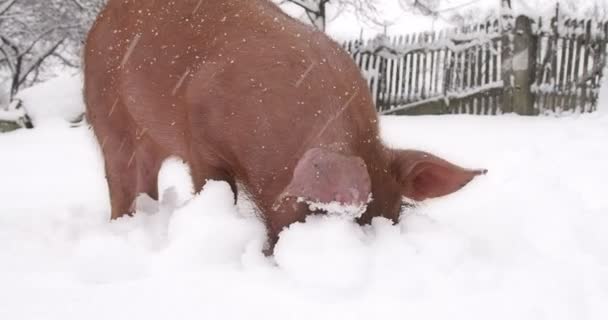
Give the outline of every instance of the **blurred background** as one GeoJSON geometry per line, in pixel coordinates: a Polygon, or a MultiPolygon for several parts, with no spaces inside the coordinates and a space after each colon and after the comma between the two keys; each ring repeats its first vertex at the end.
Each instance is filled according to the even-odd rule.
{"type": "MultiPolygon", "coordinates": [[[[533,21],[534,37],[544,37],[545,45],[537,54],[539,64],[554,63],[558,69],[562,60],[560,48],[569,44],[556,41],[549,33],[580,33],[588,26],[571,24],[567,19],[588,19],[579,23],[598,23],[608,18],[608,2],[600,0],[575,1],[569,0],[558,1],[488,0],[273,0],[289,14],[324,31],[349,49],[367,77],[381,110],[423,101],[430,97],[449,96],[448,91],[462,91],[499,81],[498,77],[492,80],[490,72],[499,73],[500,62],[477,72],[488,73],[486,79],[480,79],[475,86],[456,79],[454,75],[461,73],[461,78],[468,76],[457,69],[470,69],[474,65],[460,66],[459,61],[469,62],[489,50],[493,56],[502,55],[501,48],[509,45],[498,38],[505,35],[503,22],[498,26],[500,13],[510,7],[512,19],[520,15],[527,15],[533,21]],[[385,37],[398,54],[370,64],[363,52],[378,54],[380,50],[377,42],[361,51],[360,45],[385,37]],[[450,40],[452,45],[478,41],[474,48],[466,48],[456,52],[440,39],[450,40]],[[419,52],[410,52],[420,46],[426,47],[428,55],[424,61],[417,65],[419,52]],[[556,52],[555,63],[546,54],[547,49],[556,52]],[[412,74],[425,74],[424,79],[408,79],[412,74]],[[542,16],[546,18],[542,27],[538,22],[542,16]],[[415,34],[424,34],[428,39],[418,36],[414,40],[415,34]],[[419,92],[412,92],[417,82],[419,92]],[[554,46],[547,48],[549,42],[555,42],[554,46]],[[451,76],[453,84],[444,78],[451,76]],[[410,64],[410,56],[417,57],[410,64]],[[433,87],[431,80],[439,83],[433,87]],[[444,54],[448,48],[453,52],[444,54]],[[569,29],[580,26],[580,30],[569,29]],[[438,58],[433,55],[446,55],[438,58]]],[[[103,6],[104,0],[0,0],[0,110],[15,109],[17,104],[10,105],[22,90],[60,75],[78,72],[81,66],[80,60],[82,44],[95,16],[103,6]]],[[[554,79],[545,79],[539,74],[537,86],[547,88],[546,84],[557,83],[554,79]]],[[[588,69],[598,71],[599,61],[589,63],[588,69]]],[[[478,62],[480,68],[492,59],[489,55],[478,62]]],[[[4,113],[4,118],[16,118],[15,114],[4,113]]],[[[536,113],[545,110],[537,106],[536,113]]],[[[577,70],[583,77],[584,69],[577,70]]],[[[589,31],[596,32],[594,24],[589,31]]],[[[600,60],[605,60],[603,52],[600,60]]]]}

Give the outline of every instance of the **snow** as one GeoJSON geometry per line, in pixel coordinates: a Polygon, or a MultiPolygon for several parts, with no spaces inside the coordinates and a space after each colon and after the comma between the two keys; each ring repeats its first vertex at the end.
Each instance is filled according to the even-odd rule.
{"type": "MultiPolygon", "coordinates": [[[[454,115],[435,117],[382,117],[382,136],[391,146],[426,150],[469,168],[484,167],[490,171],[457,193],[407,210],[401,222],[395,226],[383,219],[375,219],[370,226],[361,227],[339,215],[316,215],[283,231],[272,258],[263,256],[264,227],[245,198],[234,207],[229,186],[212,180],[194,196],[186,166],[177,159],[167,160],[160,174],[161,203],[139,198],[137,215],[109,222],[109,199],[99,147],[87,125],[71,129],[69,123],[83,112],[80,75],[65,75],[19,93],[36,129],[0,134],[0,319],[89,319],[474,319],[608,319],[608,198],[605,193],[608,181],[608,87],[601,91],[598,113],[560,117],[478,116],[454,115]]],[[[393,2],[383,2],[381,17],[386,20],[389,36],[452,27],[442,19],[432,20],[400,11],[393,2]]],[[[372,38],[385,30],[356,21],[356,16],[348,12],[328,22],[328,32],[337,39],[359,38],[372,38]]],[[[513,1],[515,13],[553,14],[553,0],[513,1]]],[[[493,9],[499,1],[482,0],[473,5],[493,9]]],[[[470,0],[452,0],[446,6],[457,6],[470,0]]]]}
{"type": "Polygon", "coordinates": [[[22,90],[17,94],[16,98],[22,100],[23,106],[32,120],[34,126],[37,126],[46,121],[54,121],[58,119],[62,119],[68,121],[73,121],[79,117],[84,110],[81,92],[83,80],[80,72],[76,72],[72,74],[64,73],[52,79],[35,86],[22,90]]]}
{"type": "Polygon", "coordinates": [[[0,109],[0,121],[6,121],[15,122],[22,118],[24,115],[24,111],[22,110],[4,110],[0,109]]]}
{"type": "Polygon", "coordinates": [[[345,219],[355,220],[363,215],[367,209],[367,204],[372,201],[371,194],[366,203],[359,205],[351,204],[349,205],[334,201],[327,203],[311,201],[307,201],[303,198],[297,198],[298,202],[302,202],[306,203],[310,211],[313,212],[321,211],[328,215],[333,215],[341,217],[345,219]]]}
{"type": "MultiPolygon", "coordinates": [[[[608,114],[600,113],[564,117],[466,116],[382,117],[382,136],[391,146],[423,149],[467,167],[486,167],[490,172],[454,195],[428,202],[407,211],[398,226],[380,218],[364,228],[338,215],[315,215],[282,231],[273,259],[263,256],[264,227],[244,198],[234,207],[228,184],[212,181],[194,196],[186,166],[177,159],[169,159],[160,173],[161,203],[141,197],[136,215],[110,222],[108,195],[99,148],[88,126],[73,128],[64,120],[83,107],[78,82],[66,77],[31,89],[27,110],[39,110],[36,129],[0,134],[0,319],[19,319],[367,319],[606,319],[608,312],[608,240],[608,197],[604,196],[608,179],[608,114]]],[[[608,90],[604,90],[600,110],[606,110],[608,90]]]]}

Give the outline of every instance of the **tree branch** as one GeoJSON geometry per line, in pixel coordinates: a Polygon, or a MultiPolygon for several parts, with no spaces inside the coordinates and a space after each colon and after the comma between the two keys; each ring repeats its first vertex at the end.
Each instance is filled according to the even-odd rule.
{"type": "Polygon", "coordinates": [[[86,9],[85,5],[84,5],[79,1],[81,0],[71,0],[80,10],[84,10],[86,9]]]}
{"type": "Polygon", "coordinates": [[[23,71],[21,77],[18,81],[18,86],[22,85],[25,81],[30,73],[41,65],[44,60],[54,53],[57,48],[67,39],[65,38],[60,39],[62,40],[57,41],[54,45],[50,47],[44,52],[37,57],[30,65],[30,66],[23,71]]]}
{"type": "Polygon", "coordinates": [[[44,32],[43,32],[36,37],[30,44],[26,49],[21,52],[20,56],[23,56],[27,54],[34,48],[36,44],[46,36],[51,33],[58,29],[59,28],[53,27],[55,28],[51,28],[44,32]]]}
{"type": "Polygon", "coordinates": [[[0,4],[0,16],[7,12],[18,0],[6,0],[4,3],[0,4]]]}
{"type": "Polygon", "coordinates": [[[15,67],[12,60],[10,59],[10,55],[6,51],[3,46],[0,46],[0,53],[2,53],[5,57],[6,58],[1,61],[5,61],[6,59],[6,62],[11,73],[12,74],[14,74],[15,70],[15,67]]]}
{"type": "MultiPolygon", "coordinates": [[[[30,53],[37,43],[43,39],[46,36],[54,32],[55,31],[63,29],[69,29],[79,26],[77,25],[72,25],[68,26],[64,26],[54,27],[47,30],[38,35],[30,44],[26,49],[22,51],[20,56],[23,56],[30,53]]],[[[62,41],[66,40],[65,36],[61,41],[62,41]]]]}
{"type": "Polygon", "coordinates": [[[0,40],[2,40],[3,44],[5,44],[9,46],[13,51],[15,55],[15,56],[19,56],[20,51],[19,48],[16,43],[15,43],[9,39],[1,35],[0,36],[0,40]]]}
{"type": "Polygon", "coordinates": [[[70,60],[59,53],[58,52],[54,52],[53,54],[52,52],[52,56],[58,58],[63,64],[72,68],[77,68],[80,67],[76,64],[70,61],[70,60]]]}
{"type": "Polygon", "coordinates": [[[308,3],[304,3],[307,1],[295,0],[284,0],[280,3],[282,4],[287,2],[296,5],[301,8],[305,10],[307,12],[314,13],[318,13],[318,11],[308,3]]]}

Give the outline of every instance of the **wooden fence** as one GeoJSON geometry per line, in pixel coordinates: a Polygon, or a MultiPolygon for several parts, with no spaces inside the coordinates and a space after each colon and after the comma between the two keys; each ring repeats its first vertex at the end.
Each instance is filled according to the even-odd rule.
{"type": "Polygon", "coordinates": [[[389,38],[382,36],[366,41],[357,40],[347,42],[343,45],[351,54],[367,80],[379,112],[385,114],[442,114],[446,113],[497,114],[512,112],[524,115],[565,111],[590,112],[595,111],[603,69],[606,63],[606,46],[608,39],[608,22],[569,19],[562,16],[556,10],[556,15],[549,21],[533,20],[525,16],[509,19],[502,18],[454,30],[421,33],[389,38]]]}

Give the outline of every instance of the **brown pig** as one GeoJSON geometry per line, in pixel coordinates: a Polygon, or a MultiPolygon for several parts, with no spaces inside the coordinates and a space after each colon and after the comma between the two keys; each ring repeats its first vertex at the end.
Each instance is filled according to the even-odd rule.
{"type": "Polygon", "coordinates": [[[334,203],[364,208],[358,222],[369,223],[373,217],[382,216],[397,222],[403,197],[418,201],[443,196],[459,189],[484,170],[467,170],[427,153],[410,150],[393,150],[384,146],[379,137],[378,119],[369,90],[358,68],[340,46],[320,32],[289,17],[268,0],[109,0],[88,35],[85,51],[85,94],[87,117],[101,146],[109,187],[113,220],[133,211],[133,201],[141,192],[158,199],[157,174],[164,159],[175,155],[189,164],[195,189],[199,190],[207,180],[222,180],[229,183],[236,196],[237,184],[255,202],[267,227],[270,249],[277,240],[279,232],[287,225],[304,219],[311,211],[305,202],[334,203]]]}

